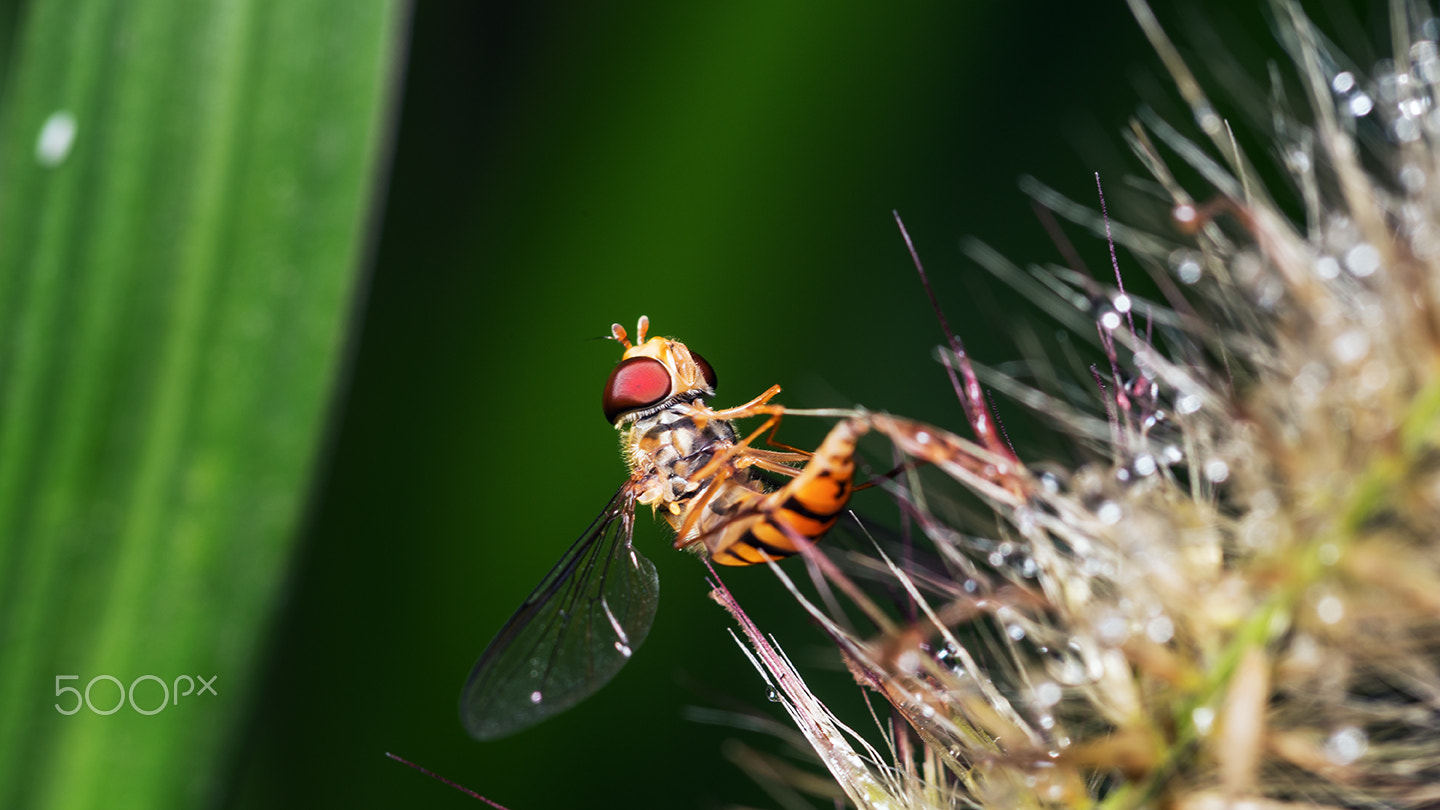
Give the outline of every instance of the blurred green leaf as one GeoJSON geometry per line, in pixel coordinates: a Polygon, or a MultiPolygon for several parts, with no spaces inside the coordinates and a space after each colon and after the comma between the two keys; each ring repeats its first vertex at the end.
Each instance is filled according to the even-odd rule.
{"type": "Polygon", "coordinates": [[[245,713],[263,632],[272,617],[323,435],[384,150],[389,98],[404,20],[402,0],[35,0],[22,6],[4,63],[0,115],[0,753],[0,807],[190,806],[216,800],[217,770],[245,713]],[[86,707],[68,717],[76,696],[56,693],[58,675],[102,712],[118,704],[121,682],[132,699],[107,716],[86,707]],[[185,694],[184,675],[214,679],[215,694],[185,694]]]}

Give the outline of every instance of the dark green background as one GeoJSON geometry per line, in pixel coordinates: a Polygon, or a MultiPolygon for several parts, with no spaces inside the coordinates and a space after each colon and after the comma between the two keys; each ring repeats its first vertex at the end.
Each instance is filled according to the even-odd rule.
{"type": "MultiPolygon", "coordinates": [[[[774,749],[764,736],[698,724],[681,716],[686,706],[747,705],[782,716],[728,635],[729,619],[707,599],[703,567],[643,518],[636,543],[660,569],[663,604],[648,643],[616,681],[581,707],[510,740],[482,745],[466,738],[455,713],[461,683],[487,640],[625,478],[614,435],[599,412],[599,388],[619,354],[614,343],[592,339],[648,313],[654,328],[703,352],[720,374],[719,405],[736,404],[779,382],[786,405],[810,407],[866,404],[960,428],[960,412],[930,351],[941,336],[889,214],[904,214],[952,320],[978,358],[994,364],[1016,356],[1004,335],[1017,303],[957,250],[959,238],[974,233],[1021,262],[1061,260],[1014,181],[1027,172],[1091,205],[1096,170],[1105,178],[1113,213],[1129,217],[1138,195],[1125,189],[1129,162],[1117,133],[1137,103],[1168,85],[1123,3],[707,4],[655,2],[530,6],[420,0],[390,184],[375,236],[375,267],[355,321],[354,353],[291,585],[263,665],[266,671],[227,806],[478,806],[474,801],[383,758],[393,750],[517,810],[557,807],[717,807],[731,802],[773,805],[720,750],[729,737],[774,749]]],[[[748,608],[838,705],[853,707],[855,691],[766,570],[725,572],[748,608]]],[[[1270,38],[1256,10],[1207,12],[1242,56],[1270,38]]],[[[1108,275],[1105,246],[1070,229],[1093,272],[1108,275]]],[[[792,418],[780,437],[802,444],[817,441],[825,425],[792,418]]],[[[1001,418],[1019,425],[1018,406],[1001,403],[1001,418]]],[[[1161,13],[1167,24],[1184,28],[1187,17],[1161,13]]]]}

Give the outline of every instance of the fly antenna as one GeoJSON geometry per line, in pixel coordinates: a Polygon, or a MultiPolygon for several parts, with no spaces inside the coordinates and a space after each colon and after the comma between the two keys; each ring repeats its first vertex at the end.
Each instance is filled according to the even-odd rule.
{"type": "Polygon", "coordinates": [[[613,323],[611,331],[611,338],[619,342],[627,351],[633,347],[623,326],[618,323],[613,323]]]}

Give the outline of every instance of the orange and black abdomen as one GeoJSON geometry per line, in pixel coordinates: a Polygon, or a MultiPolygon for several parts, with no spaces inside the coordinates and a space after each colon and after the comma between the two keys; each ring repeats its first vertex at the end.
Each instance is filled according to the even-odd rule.
{"type": "Polygon", "coordinates": [[[781,488],[759,500],[751,513],[740,517],[719,531],[713,541],[706,542],[715,563],[735,566],[759,563],[794,555],[799,549],[793,537],[817,540],[833,526],[846,506],[853,488],[854,458],[857,439],[868,430],[868,425],[858,420],[847,420],[835,426],[798,476],[781,488]]]}

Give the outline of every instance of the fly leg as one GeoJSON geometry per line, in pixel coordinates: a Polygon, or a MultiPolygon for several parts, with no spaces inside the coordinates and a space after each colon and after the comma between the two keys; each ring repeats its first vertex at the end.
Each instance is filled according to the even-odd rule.
{"type": "Polygon", "coordinates": [[[853,489],[856,443],[871,427],[861,419],[847,419],[836,424],[799,474],[782,488],[763,497],[750,512],[748,521],[736,520],[703,537],[714,561],[727,565],[747,565],[789,556],[799,550],[795,536],[816,540],[832,527],[847,504],[853,489]]]}

